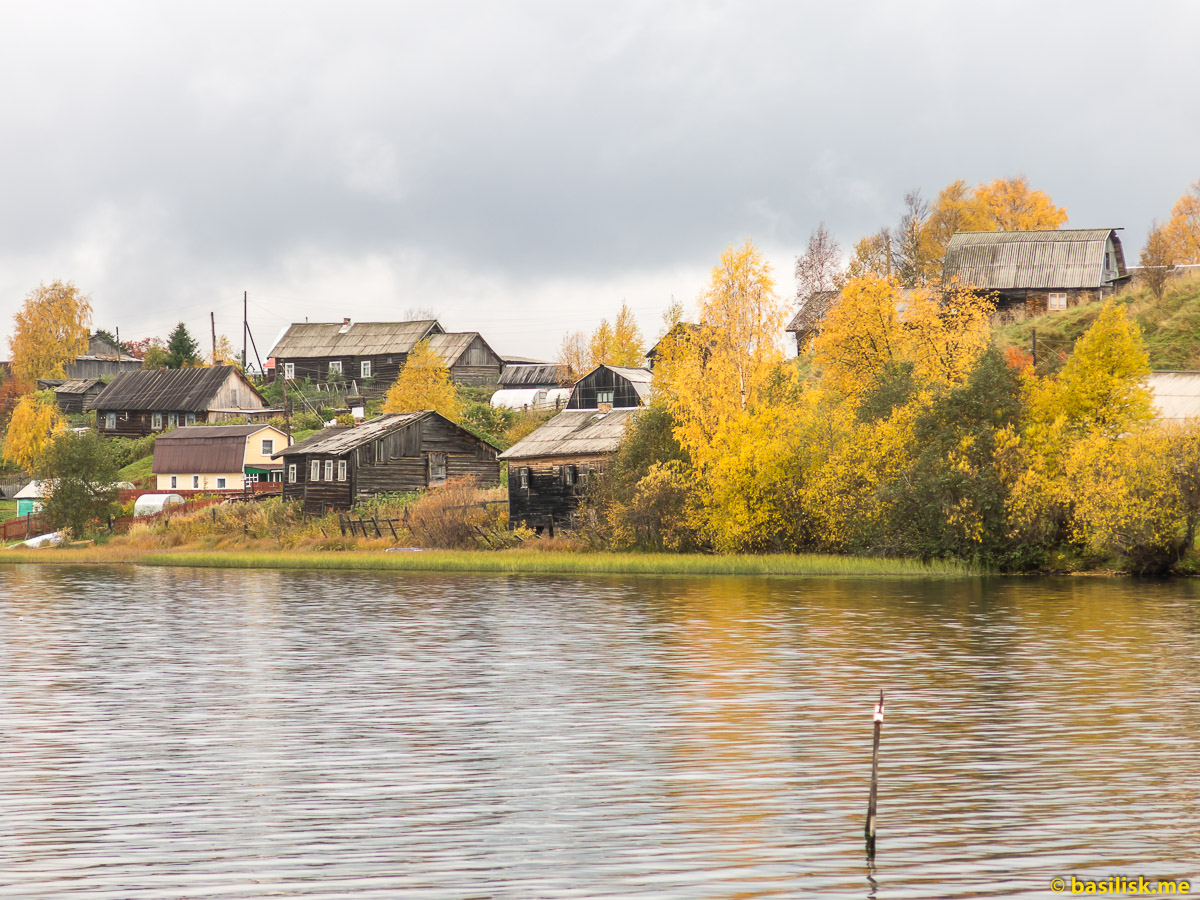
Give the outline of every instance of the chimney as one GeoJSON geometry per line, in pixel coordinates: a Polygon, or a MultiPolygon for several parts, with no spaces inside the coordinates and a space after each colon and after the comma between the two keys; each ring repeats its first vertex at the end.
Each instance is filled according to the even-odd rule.
{"type": "Polygon", "coordinates": [[[597,408],[600,413],[608,413],[612,411],[613,406],[612,402],[599,402],[597,408]]]}
{"type": "Polygon", "coordinates": [[[350,317],[344,317],[343,322],[343,324],[349,324],[351,320],[350,317]]]}

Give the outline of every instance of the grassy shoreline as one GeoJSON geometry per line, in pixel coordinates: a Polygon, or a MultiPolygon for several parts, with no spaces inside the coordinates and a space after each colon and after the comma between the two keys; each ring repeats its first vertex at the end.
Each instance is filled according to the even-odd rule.
{"type": "Polygon", "coordinates": [[[90,547],[35,550],[11,550],[0,553],[0,564],[65,565],[99,565],[128,564],[161,567],[182,567],[340,571],[388,571],[517,574],[580,574],[798,576],[858,576],[967,577],[982,574],[980,570],[964,563],[942,562],[927,564],[914,560],[821,555],[700,555],[516,550],[498,551],[441,551],[405,552],[359,551],[135,551],[123,548],[90,547]]]}

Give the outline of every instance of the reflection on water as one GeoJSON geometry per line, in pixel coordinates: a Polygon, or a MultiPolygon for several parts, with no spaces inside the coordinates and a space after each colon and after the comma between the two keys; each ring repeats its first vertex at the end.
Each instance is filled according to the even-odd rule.
{"type": "Polygon", "coordinates": [[[1196,585],[1078,579],[982,581],[459,577],[10,567],[0,574],[0,897],[179,898],[237,897],[592,898],[921,897],[1048,896],[1051,877],[1200,877],[1200,605],[1196,585]],[[880,830],[876,867],[868,871],[862,845],[874,697],[881,686],[889,694],[880,765],[880,830]]]}

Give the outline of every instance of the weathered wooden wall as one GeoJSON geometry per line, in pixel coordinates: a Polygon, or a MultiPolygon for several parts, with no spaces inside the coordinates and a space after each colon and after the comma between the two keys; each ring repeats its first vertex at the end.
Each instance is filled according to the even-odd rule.
{"type": "Polygon", "coordinates": [[[597,391],[610,390],[614,392],[613,406],[617,408],[630,408],[642,405],[641,400],[633,386],[629,381],[606,368],[602,368],[594,371],[575,384],[567,409],[597,409],[597,391]]]}
{"type": "Polygon", "coordinates": [[[588,481],[603,470],[605,457],[572,457],[557,459],[548,458],[510,462],[508,474],[509,516],[510,527],[523,526],[536,529],[547,529],[553,521],[553,528],[568,530],[576,525],[576,514],[586,494],[588,481]],[[575,466],[574,485],[568,485],[565,473],[566,466],[575,466]],[[528,470],[528,487],[521,488],[521,469],[528,470]]]}
{"type": "MultiPolygon", "coordinates": [[[[170,412],[161,412],[163,427],[156,429],[151,427],[153,413],[124,410],[113,410],[97,409],[97,430],[100,435],[106,437],[140,437],[163,432],[174,426],[170,424],[170,412]],[[106,417],[109,412],[116,412],[116,427],[112,431],[106,428],[106,417]]],[[[176,411],[175,414],[178,418],[177,425],[187,425],[187,411],[176,411]]],[[[194,424],[203,424],[209,420],[206,413],[196,413],[194,424]]]]}
{"type": "Polygon", "coordinates": [[[366,361],[371,362],[372,377],[376,387],[388,386],[396,381],[407,357],[406,353],[397,352],[386,355],[360,356],[342,356],[307,358],[277,358],[275,371],[276,377],[283,377],[285,370],[284,363],[291,363],[295,365],[294,379],[299,380],[307,378],[314,382],[325,383],[330,382],[329,365],[330,361],[340,361],[342,365],[341,380],[347,383],[354,381],[361,385],[364,380],[361,376],[361,362],[366,361]]]}

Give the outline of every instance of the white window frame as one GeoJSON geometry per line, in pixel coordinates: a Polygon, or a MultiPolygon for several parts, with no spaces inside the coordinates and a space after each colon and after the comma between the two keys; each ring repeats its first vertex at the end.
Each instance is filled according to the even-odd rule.
{"type": "Polygon", "coordinates": [[[344,459],[339,459],[337,463],[337,480],[344,483],[347,479],[347,461],[344,459]]]}
{"type": "Polygon", "coordinates": [[[339,375],[343,374],[343,362],[340,360],[331,360],[328,364],[328,375],[331,376],[335,373],[339,375]]]}
{"type": "Polygon", "coordinates": [[[283,367],[285,380],[293,380],[295,377],[295,364],[291,362],[285,362],[283,367]]]}
{"type": "Polygon", "coordinates": [[[227,479],[224,477],[217,477],[216,482],[216,489],[225,489],[227,484],[227,479]]]}
{"type": "Polygon", "coordinates": [[[563,468],[563,476],[565,485],[569,487],[573,486],[576,481],[576,467],[572,465],[565,465],[563,468]]]}
{"type": "Polygon", "coordinates": [[[185,421],[186,425],[190,426],[196,424],[196,414],[192,412],[188,412],[185,417],[185,421]]]}
{"type": "Polygon", "coordinates": [[[362,360],[360,363],[360,377],[363,379],[371,378],[372,368],[371,360],[362,360]]]}
{"type": "Polygon", "coordinates": [[[273,455],[274,439],[262,439],[261,450],[261,455],[265,457],[269,457],[273,455]]]}
{"type": "Polygon", "coordinates": [[[1048,296],[1047,311],[1061,311],[1067,309],[1067,295],[1064,293],[1050,293],[1048,296]]]}
{"type": "Polygon", "coordinates": [[[520,489],[528,489],[530,481],[530,469],[527,467],[523,467],[518,470],[519,486],[520,489]]]}
{"type": "Polygon", "coordinates": [[[116,412],[110,412],[105,414],[105,429],[111,431],[116,429],[116,412]]]}
{"type": "Polygon", "coordinates": [[[178,476],[174,475],[170,475],[170,489],[177,489],[178,485],[178,476]]]}
{"type": "Polygon", "coordinates": [[[156,412],[151,414],[151,430],[155,431],[162,430],[163,426],[163,420],[162,413],[156,412]]]}
{"type": "Polygon", "coordinates": [[[288,482],[294,484],[297,480],[297,464],[293,463],[288,465],[288,482]]]}
{"type": "Polygon", "coordinates": [[[310,472],[310,481],[316,482],[320,482],[320,460],[314,459],[311,461],[310,472]]]}
{"type": "Polygon", "coordinates": [[[168,427],[178,427],[178,413],[174,412],[169,412],[167,420],[168,427]]]}
{"type": "Polygon", "coordinates": [[[334,479],[334,462],[331,458],[325,461],[325,481],[332,482],[334,479]]]}
{"type": "Polygon", "coordinates": [[[446,453],[437,451],[427,453],[427,479],[429,484],[442,484],[447,480],[448,468],[448,461],[446,453]]]}
{"type": "Polygon", "coordinates": [[[597,404],[603,403],[614,404],[615,390],[597,390],[597,404]]]}
{"type": "Polygon", "coordinates": [[[200,489],[200,475],[192,475],[192,489],[196,490],[200,489]]]}

